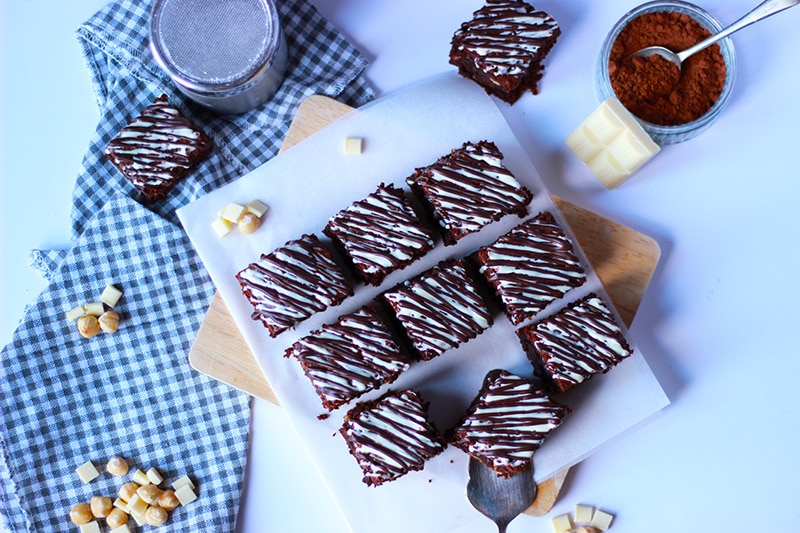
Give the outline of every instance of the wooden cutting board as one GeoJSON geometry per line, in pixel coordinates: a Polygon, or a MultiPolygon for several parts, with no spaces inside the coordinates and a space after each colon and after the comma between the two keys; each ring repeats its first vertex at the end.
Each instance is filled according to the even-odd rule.
{"type": "MultiPolygon", "coordinates": [[[[630,325],[660,257],[660,249],[654,240],[627,227],[559,198],[554,198],[626,325],[630,325]]],[[[277,400],[254,356],[241,335],[222,298],[216,293],[189,354],[191,367],[209,376],[249,394],[276,404],[277,400]]],[[[314,95],[304,100],[299,107],[281,148],[286,150],[354,109],[325,96],[314,95]]],[[[540,484],[537,499],[525,514],[540,516],[549,512],[556,500],[567,474],[566,470],[540,484]]]]}

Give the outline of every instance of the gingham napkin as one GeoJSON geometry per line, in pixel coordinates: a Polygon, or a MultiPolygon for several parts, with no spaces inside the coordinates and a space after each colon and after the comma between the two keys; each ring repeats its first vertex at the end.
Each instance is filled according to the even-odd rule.
{"type": "Polygon", "coordinates": [[[11,532],[76,531],[67,516],[72,505],[99,494],[114,497],[122,480],[106,474],[84,486],[74,469],[89,459],[101,469],[112,455],[123,455],[136,468],[157,467],[169,481],[187,473],[198,485],[199,500],[173,512],[163,531],[222,532],[234,530],[242,485],[249,426],[249,397],[192,370],[185,359],[215,289],[177,221],[175,209],[255,168],[276,154],[299,103],[310,94],[326,94],[352,106],[361,106],[374,96],[361,74],[367,65],[358,52],[304,0],[284,0],[278,3],[289,52],[287,77],[276,95],[266,106],[239,116],[218,117],[187,102],[154,63],[146,47],[150,1],[113,1],[77,30],[95,86],[101,117],[76,183],[73,201],[73,246],[68,252],[34,251],[32,259],[46,274],[51,284],[28,309],[13,338],[0,354],[0,515],[11,532]],[[137,192],[101,154],[107,142],[143,108],[163,93],[214,140],[215,151],[163,201],[151,206],[140,205],[137,192]],[[107,282],[118,286],[124,294],[117,307],[123,319],[118,332],[84,340],[63,313],[81,302],[96,301],[107,282]]]}

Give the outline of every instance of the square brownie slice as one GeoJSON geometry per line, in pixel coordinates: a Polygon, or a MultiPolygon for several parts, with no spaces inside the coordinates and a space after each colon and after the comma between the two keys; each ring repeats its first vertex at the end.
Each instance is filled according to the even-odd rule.
{"type": "Polygon", "coordinates": [[[486,5],[473,13],[473,19],[465,23],[453,34],[449,62],[457,67],[461,75],[476,82],[489,93],[510,104],[515,103],[526,90],[538,94],[538,84],[543,72],[542,62],[551,50],[561,32],[557,22],[549,15],[520,0],[488,0],[486,5]]]}
{"type": "Polygon", "coordinates": [[[289,242],[268,254],[262,254],[259,261],[252,263],[235,275],[243,293],[254,308],[252,319],[261,321],[273,337],[329,306],[337,305],[347,297],[353,295],[353,290],[346,278],[343,270],[334,261],[330,253],[315,234],[310,234],[289,242]]]}
{"type": "Polygon", "coordinates": [[[167,95],[162,95],[148,106],[110,141],[104,150],[104,154],[132,184],[148,202],[153,202],[164,198],[172,188],[211,152],[212,144],[209,138],[191,121],[183,116],[178,109],[168,103],[167,95]]]}
{"type": "Polygon", "coordinates": [[[382,298],[392,309],[397,320],[401,325],[410,343],[423,360],[429,360],[477,336],[488,328],[492,323],[491,315],[472,282],[461,260],[448,260],[382,294],[382,298]]]}
{"type": "Polygon", "coordinates": [[[565,307],[554,315],[539,322],[519,329],[518,335],[537,374],[556,391],[564,392],[600,373],[605,373],[634,352],[615,317],[601,298],[593,293],[565,307]]]}
{"type": "Polygon", "coordinates": [[[494,470],[501,477],[509,477],[530,467],[535,452],[551,432],[561,424],[563,419],[573,409],[550,399],[548,395],[533,383],[521,377],[496,368],[487,374],[479,391],[459,423],[447,433],[447,441],[494,470]]]}
{"type": "Polygon", "coordinates": [[[375,306],[367,305],[353,313],[343,315],[334,323],[325,325],[294,343],[285,353],[286,357],[295,356],[322,401],[323,407],[330,411],[386,383],[393,382],[409,366],[410,360],[403,354],[390,329],[375,306]]]}
{"type": "Polygon", "coordinates": [[[388,274],[409,265],[433,248],[434,244],[431,234],[421,223],[401,189],[381,183],[375,192],[363,199],[352,204],[332,217],[323,231],[326,235],[332,239],[342,253],[350,262],[357,277],[371,285],[379,285],[388,274]]]}
{"type": "Polygon", "coordinates": [[[437,222],[445,245],[454,245],[460,239],[509,214],[516,214],[521,218],[527,215],[526,208],[533,198],[532,193],[518,182],[511,172],[502,163],[503,155],[493,142],[483,140],[476,143],[470,142],[442,157],[433,164],[416,170],[406,181],[437,222]]]}
{"type": "Polygon", "coordinates": [[[561,297],[573,288],[580,286],[586,281],[585,271],[574,251],[573,244],[550,212],[545,212],[519,225],[490,245],[481,248],[472,256],[479,265],[479,269],[501,300],[508,318],[516,325],[534,316],[553,301],[561,297]]]}
{"type": "Polygon", "coordinates": [[[427,411],[428,407],[417,392],[412,390],[404,390],[398,392],[390,391],[376,400],[359,403],[347,413],[339,431],[344,438],[351,454],[357,461],[364,475],[362,480],[366,485],[377,486],[396,479],[412,471],[422,470],[426,461],[442,452],[446,446],[444,439],[428,417],[427,411]]]}

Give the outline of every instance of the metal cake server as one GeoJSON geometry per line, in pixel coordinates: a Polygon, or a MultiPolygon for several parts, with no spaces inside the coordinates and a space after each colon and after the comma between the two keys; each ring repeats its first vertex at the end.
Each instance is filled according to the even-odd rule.
{"type": "Polygon", "coordinates": [[[509,523],[532,504],[536,496],[537,486],[534,480],[532,469],[526,470],[508,478],[498,477],[496,472],[471,456],[469,464],[469,481],[467,487],[467,498],[476,509],[489,518],[498,526],[498,533],[505,533],[509,523]]]}

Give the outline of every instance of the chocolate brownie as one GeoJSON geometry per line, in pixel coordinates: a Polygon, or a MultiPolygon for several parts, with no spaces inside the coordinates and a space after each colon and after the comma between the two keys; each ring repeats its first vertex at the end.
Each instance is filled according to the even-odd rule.
{"type": "Polygon", "coordinates": [[[565,307],[557,313],[537,323],[521,328],[518,334],[536,373],[556,391],[564,392],[600,373],[605,373],[633,353],[618,322],[603,300],[593,293],[565,307]]]}
{"type": "Polygon", "coordinates": [[[293,356],[299,361],[305,374],[311,382],[322,401],[323,407],[330,411],[386,383],[393,382],[409,365],[409,358],[402,353],[389,328],[375,306],[368,305],[353,313],[342,316],[334,323],[325,325],[294,343],[285,353],[286,357],[293,356]]]}
{"type": "Polygon", "coordinates": [[[504,215],[513,214],[523,217],[527,214],[526,206],[532,201],[532,193],[518,182],[511,172],[502,163],[503,155],[493,142],[483,140],[476,143],[468,142],[426,167],[419,168],[406,180],[414,193],[426,207],[439,225],[445,245],[452,245],[468,234],[478,231],[491,222],[501,219],[504,215]]]}
{"type": "Polygon", "coordinates": [[[442,436],[428,418],[427,406],[418,393],[411,389],[397,392],[391,391],[376,400],[359,403],[346,414],[340,432],[347,443],[350,452],[357,461],[364,474],[363,483],[372,486],[377,486],[396,479],[410,472],[423,469],[425,462],[443,451],[446,445],[442,436]]]}
{"type": "Polygon", "coordinates": [[[262,254],[261,258],[236,274],[243,293],[254,308],[252,319],[261,321],[273,337],[320,311],[337,304],[354,293],[341,267],[334,262],[330,253],[315,234],[310,234],[289,242],[268,254],[262,254]]]}
{"type": "Polygon", "coordinates": [[[402,190],[382,183],[374,192],[362,200],[355,202],[332,217],[323,232],[336,243],[343,256],[349,259],[357,277],[370,284],[378,286],[391,271],[405,267],[432,249],[434,244],[431,234],[422,224],[406,199],[402,190]]]}
{"type": "Polygon", "coordinates": [[[542,62],[551,50],[561,32],[557,22],[549,15],[522,1],[516,0],[488,0],[486,5],[473,13],[473,19],[465,23],[455,32],[451,42],[450,63],[457,66],[461,75],[478,83],[489,93],[511,104],[515,103],[526,90],[538,94],[538,84],[543,72],[542,62]]]}
{"type": "Polygon", "coordinates": [[[169,104],[166,95],[162,95],[152,104],[144,108],[139,115],[120,131],[106,146],[104,154],[135,187],[139,190],[146,201],[153,202],[164,198],[172,188],[212,151],[212,144],[209,138],[191,121],[182,115],[179,110],[169,104]]]}
{"type": "Polygon", "coordinates": [[[545,212],[519,225],[490,245],[479,249],[472,257],[480,264],[479,269],[501,300],[506,313],[513,324],[519,324],[535,315],[550,303],[586,281],[585,271],[575,253],[571,241],[550,212],[545,212]]]}
{"type": "Polygon", "coordinates": [[[496,369],[487,373],[481,388],[459,423],[447,433],[447,441],[496,471],[499,477],[509,477],[530,467],[535,452],[551,432],[561,424],[563,419],[572,409],[551,400],[545,392],[528,380],[504,370],[496,369]]]}
{"type": "Polygon", "coordinates": [[[491,315],[472,282],[461,260],[448,260],[382,294],[383,300],[388,303],[411,344],[422,360],[429,360],[477,336],[488,328],[492,323],[491,315]]]}

